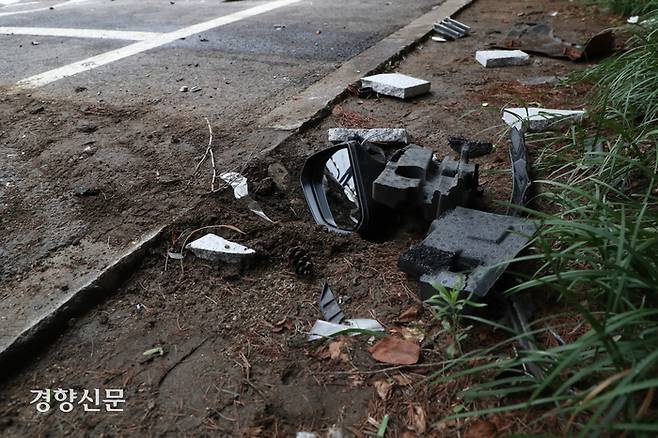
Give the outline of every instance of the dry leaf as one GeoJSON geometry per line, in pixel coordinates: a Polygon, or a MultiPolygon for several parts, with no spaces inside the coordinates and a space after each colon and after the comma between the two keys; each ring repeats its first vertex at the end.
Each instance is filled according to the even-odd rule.
{"type": "Polygon", "coordinates": [[[468,429],[465,435],[465,438],[494,438],[497,436],[498,432],[497,428],[495,424],[489,421],[485,420],[478,420],[471,425],[468,429]]]}
{"type": "Polygon", "coordinates": [[[409,322],[417,319],[417,318],[419,314],[420,310],[418,306],[412,306],[403,312],[402,312],[398,318],[398,321],[403,322],[409,322]]]}
{"type": "Polygon", "coordinates": [[[291,332],[294,327],[291,321],[286,318],[274,324],[272,328],[272,332],[276,333],[280,333],[281,332],[285,329],[290,330],[291,332]]]}
{"type": "Polygon", "coordinates": [[[373,358],[380,362],[396,365],[410,365],[418,362],[420,355],[420,347],[417,343],[393,336],[388,336],[378,342],[373,346],[369,350],[373,358]]]}
{"type": "Polygon", "coordinates": [[[396,328],[391,330],[392,332],[400,334],[405,340],[414,341],[420,344],[424,340],[425,336],[422,330],[414,327],[406,327],[402,328],[396,328]]]}
{"type": "Polygon", "coordinates": [[[405,431],[402,435],[402,438],[419,438],[417,437],[419,436],[414,433],[409,431],[405,431]]]}
{"type": "Polygon", "coordinates": [[[330,359],[334,361],[349,362],[349,357],[344,351],[347,347],[347,343],[345,339],[339,339],[339,340],[331,342],[328,347],[328,350],[330,359]]]}
{"type": "Polygon", "coordinates": [[[383,400],[387,400],[390,395],[391,391],[393,387],[393,383],[383,379],[374,382],[374,386],[379,397],[383,400]]]}
{"type": "Polygon", "coordinates": [[[427,422],[425,410],[422,406],[418,404],[414,404],[409,407],[408,418],[409,425],[408,423],[409,428],[415,431],[420,434],[424,434],[426,430],[427,426],[427,422]]]}

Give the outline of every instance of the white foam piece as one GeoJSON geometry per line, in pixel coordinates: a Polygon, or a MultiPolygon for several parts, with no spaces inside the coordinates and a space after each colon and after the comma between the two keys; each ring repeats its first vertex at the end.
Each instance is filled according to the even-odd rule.
{"type": "Polygon", "coordinates": [[[477,51],[475,57],[478,62],[485,67],[490,68],[495,67],[516,66],[525,65],[530,63],[530,56],[526,53],[520,50],[484,50],[482,51],[477,51]]]}
{"type": "Polygon", "coordinates": [[[503,110],[502,119],[511,127],[515,127],[521,130],[536,131],[542,131],[551,128],[560,128],[581,121],[586,115],[586,111],[582,110],[566,110],[533,107],[529,108],[507,108],[503,110]]]}
{"type": "Polygon", "coordinates": [[[254,250],[240,244],[230,241],[211,233],[210,233],[188,244],[187,248],[191,250],[196,256],[213,262],[242,263],[252,258],[256,253],[254,250]]]}
{"type": "Polygon", "coordinates": [[[405,99],[424,94],[430,91],[431,83],[425,80],[416,78],[398,73],[389,73],[385,74],[381,74],[365,77],[361,79],[361,83],[362,87],[371,87],[376,93],[405,99]]]}

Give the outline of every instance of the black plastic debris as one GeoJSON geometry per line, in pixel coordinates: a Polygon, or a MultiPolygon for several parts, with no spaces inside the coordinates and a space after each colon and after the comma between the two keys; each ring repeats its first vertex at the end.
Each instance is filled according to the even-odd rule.
{"type": "Polygon", "coordinates": [[[427,236],[421,244],[413,246],[401,255],[398,263],[401,270],[420,281],[419,295],[424,301],[437,293],[435,285],[472,293],[475,298],[484,297],[506,268],[509,263],[527,243],[536,230],[536,225],[528,220],[509,216],[505,216],[461,207],[457,208],[434,221],[427,236]],[[428,260],[428,255],[440,255],[432,260],[428,260]]]}
{"type": "Polygon", "coordinates": [[[467,139],[463,137],[451,136],[448,140],[450,147],[461,156],[464,161],[468,161],[468,159],[482,156],[491,153],[493,146],[490,142],[467,139]]]}
{"type": "Polygon", "coordinates": [[[528,166],[528,162],[527,149],[523,133],[518,128],[512,128],[511,133],[511,137],[510,160],[512,164],[512,187],[511,202],[514,212],[518,214],[518,209],[513,206],[522,206],[526,203],[531,182],[528,166]]]}
{"type": "Polygon", "coordinates": [[[472,28],[458,21],[448,17],[441,21],[434,24],[433,29],[436,33],[449,40],[455,40],[463,37],[469,34],[472,28]]]}
{"type": "Polygon", "coordinates": [[[100,190],[99,189],[86,186],[77,186],[73,188],[73,194],[80,197],[96,196],[96,195],[100,194],[100,190]]]}
{"type": "MultiPolygon", "coordinates": [[[[468,156],[469,146],[465,147],[458,162],[448,155],[439,164],[433,160],[433,150],[416,145],[411,145],[403,149],[389,160],[384,170],[373,184],[372,193],[374,201],[393,209],[399,209],[405,206],[417,206],[421,208],[425,219],[430,221],[438,217],[446,211],[460,205],[469,205],[478,188],[478,166],[468,162],[468,156]]],[[[453,143],[461,153],[461,147],[468,142],[459,140],[453,143]]]]}
{"type": "Polygon", "coordinates": [[[594,36],[584,44],[573,44],[554,36],[554,30],[546,21],[538,23],[523,23],[515,25],[510,31],[503,42],[503,47],[521,50],[550,57],[575,61],[600,58],[611,54],[615,48],[615,41],[614,34],[609,30],[605,30],[594,36]]]}
{"type": "Polygon", "coordinates": [[[328,284],[325,281],[320,298],[320,309],[325,321],[338,324],[341,323],[345,316],[341,308],[338,303],[336,298],[328,284]]]}

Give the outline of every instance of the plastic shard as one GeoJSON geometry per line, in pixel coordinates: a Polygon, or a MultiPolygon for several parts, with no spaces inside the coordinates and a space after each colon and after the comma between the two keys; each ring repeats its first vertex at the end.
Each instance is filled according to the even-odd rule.
{"type": "Polygon", "coordinates": [[[503,110],[502,118],[510,127],[519,129],[522,133],[526,130],[533,132],[543,131],[550,129],[558,129],[582,121],[586,115],[586,111],[582,110],[570,110],[550,109],[534,107],[528,108],[507,108],[503,110]]]}
{"type": "Polygon", "coordinates": [[[196,256],[214,262],[220,262],[244,264],[252,259],[256,253],[254,250],[237,243],[230,241],[211,233],[191,242],[187,246],[196,256]]]}
{"type": "Polygon", "coordinates": [[[343,320],[345,316],[336,298],[328,284],[325,281],[320,299],[320,309],[323,316],[326,321],[339,324],[343,320]]]}

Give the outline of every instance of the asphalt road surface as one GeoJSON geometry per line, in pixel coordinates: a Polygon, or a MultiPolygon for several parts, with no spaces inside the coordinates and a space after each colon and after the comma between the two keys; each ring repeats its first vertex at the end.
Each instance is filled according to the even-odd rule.
{"type": "Polygon", "coordinates": [[[335,69],[337,65],[359,53],[428,10],[440,0],[344,0],[320,1],[298,0],[254,1],[187,0],[72,0],[66,1],[0,0],[0,60],[0,86],[56,98],[69,98],[75,89],[87,91],[75,95],[76,99],[98,100],[115,105],[157,99],[167,108],[221,107],[234,109],[227,116],[259,103],[271,108],[271,99],[287,96],[299,91],[335,69]],[[178,91],[183,87],[201,89],[192,96],[178,91]]]}

